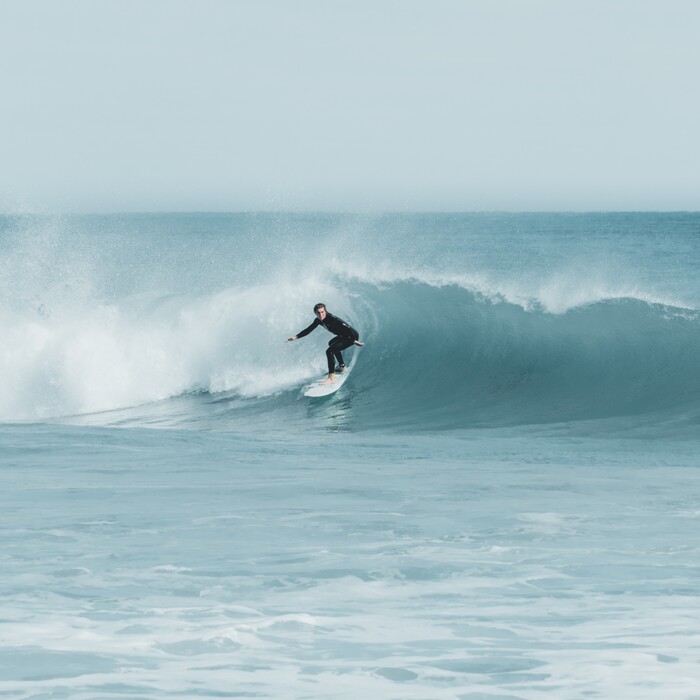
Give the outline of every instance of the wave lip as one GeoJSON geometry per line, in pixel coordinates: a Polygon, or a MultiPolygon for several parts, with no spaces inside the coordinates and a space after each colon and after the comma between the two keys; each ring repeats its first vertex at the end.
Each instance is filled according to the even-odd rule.
{"type": "Polygon", "coordinates": [[[336,257],[329,260],[329,267],[335,276],[349,284],[359,283],[379,288],[388,287],[403,283],[415,285],[424,285],[438,289],[446,287],[459,287],[480,299],[494,303],[504,302],[521,307],[525,310],[539,310],[559,315],[578,308],[601,302],[632,299],[658,305],[693,310],[679,300],[648,291],[635,284],[619,282],[613,283],[603,276],[590,271],[562,271],[543,280],[496,280],[492,274],[403,269],[394,265],[364,265],[350,264],[336,257]]]}

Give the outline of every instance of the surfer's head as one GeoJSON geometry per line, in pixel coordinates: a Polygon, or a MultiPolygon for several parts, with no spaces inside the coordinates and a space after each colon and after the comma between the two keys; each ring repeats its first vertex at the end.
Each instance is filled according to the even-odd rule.
{"type": "Polygon", "coordinates": [[[314,306],[314,313],[320,320],[324,320],[326,315],[326,309],[325,304],[319,303],[314,306]]]}

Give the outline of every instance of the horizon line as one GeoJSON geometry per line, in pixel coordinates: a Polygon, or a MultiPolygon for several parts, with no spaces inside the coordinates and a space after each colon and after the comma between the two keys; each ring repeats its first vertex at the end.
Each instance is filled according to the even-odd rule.
{"type": "Polygon", "coordinates": [[[475,215],[532,215],[555,214],[561,215],[630,214],[700,214],[700,209],[544,209],[523,210],[515,209],[462,209],[456,210],[440,209],[402,210],[396,209],[374,210],[284,209],[196,209],[189,210],[146,209],[142,210],[119,210],[33,211],[0,211],[0,216],[9,218],[18,217],[51,217],[106,216],[156,216],[161,215],[210,216],[243,215],[348,216],[362,217],[440,215],[444,216],[475,215]]]}

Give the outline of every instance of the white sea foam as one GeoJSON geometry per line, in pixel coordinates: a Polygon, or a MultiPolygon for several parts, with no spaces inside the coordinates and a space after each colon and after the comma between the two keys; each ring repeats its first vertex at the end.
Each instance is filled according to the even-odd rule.
{"type": "Polygon", "coordinates": [[[4,389],[0,402],[0,420],[37,419],[65,415],[100,412],[152,402],[193,391],[234,392],[244,397],[270,395],[297,385],[322,370],[324,356],[310,344],[285,346],[287,336],[293,335],[312,320],[311,300],[324,299],[342,306],[343,300],[335,289],[312,280],[292,287],[264,286],[245,289],[229,289],[203,297],[168,297],[161,300],[132,299],[111,303],[60,302],[37,311],[5,311],[0,318],[0,327],[5,341],[0,358],[0,376],[4,389]]]}
{"type": "MultiPolygon", "coordinates": [[[[638,445],[627,463],[611,470],[606,450],[579,455],[576,445],[557,457],[581,462],[543,463],[541,444],[506,446],[470,440],[468,459],[457,442],[449,448],[462,457],[445,460],[445,439],[405,440],[399,450],[384,439],[335,439],[336,448],[355,456],[338,468],[293,439],[265,457],[238,435],[203,444],[166,430],[150,438],[137,458],[150,455],[155,438],[170,457],[131,474],[125,491],[122,479],[123,443],[102,451],[100,492],[120,494],[109,504],[123,530],[107,539],[82,528],[105,508],[101,498],[76,498],[76,492],[93,493],[80,459],[89,431],[70,434],[71,454],[42,455],[44,489],[31,494],[37,512],[7,511],[18,524],[32,520],[9,536],[3,582],[14,594],[0,608],[0,690],[24,700],[48,693],[86,700],[96,696],[194,697],[235,692],[290,698],[400,697],[404,698],[513,697],[527,700],[598,695],[633,700],[693,698],[698,644],[694,566],[697,544],[689,547],[685,519],[693,519],[693,454],[679,467],[665,467],[638,445]],[[83,570],[80,576],[64,577],[56,568],[83,570]]],[[[11,502],[21,502],[27,491],[17,466],[5,472],[11,502]]]]}

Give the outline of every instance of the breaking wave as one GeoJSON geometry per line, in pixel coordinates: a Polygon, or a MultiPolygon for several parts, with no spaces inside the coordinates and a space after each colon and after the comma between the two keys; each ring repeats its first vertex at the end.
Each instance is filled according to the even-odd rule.
{"type": "MultiPolygon", "coordinates": [[[[341,411],[344,425],[353,429],[441,430],[589,421],[659,415],[696,416],[700,395],[700,313],[636,288],[616,288],[595,282],[565,286],[550,284],[529,295],[491,272],[446,273],[426,265],[373,265],[326,254],[324,264],[295,262],[295,274],[279,272],[280,249],[273,250],[279,270],[262,264],[251,273],[251,253],[259,242],[253,235],[231,279],[202,282],[212,271],[201,260],[219,260],[211,240],[188,233],[209,251],[184,272],[182,256],[177,261],[187,285],[165,285],[161,268],[156,282],[136,283],[135,265],[116,255],[113,240],[110,255],[88,259],[65,254],[64,264],[43,275],[37,261],[55,260],[66,238],[31,249],[13,250],[5,258],[5,303],[0,311],[0,332],[4,340],[0,361],[0,421],[38,421],[92,416],[94,422],[201,427],[300,426],[325,412],[341,411]],[[300,387],[324,370],[327,335],[322,329],[296,344],[284,340],[311,322],[311,308],[318,300],[359,329],[367,347],[358,351],[351,381],[321,409],[300,398],[300,387]],[[109,294],[95,282],[97,269],[110,267],[109,294]],[[25,269],[17,272],[20,253],[25,269]]],[[[166,245],[161,247],[161,267],[172,265],[166,245]]],[[[259,261],[270,248],[267,238],[254,253],[259,261]]],[[[158,248],[151,238],[147,253],[158,255],[158,248]]],[[[74,249],[91,248],[84,239],[74,249]]]]}

